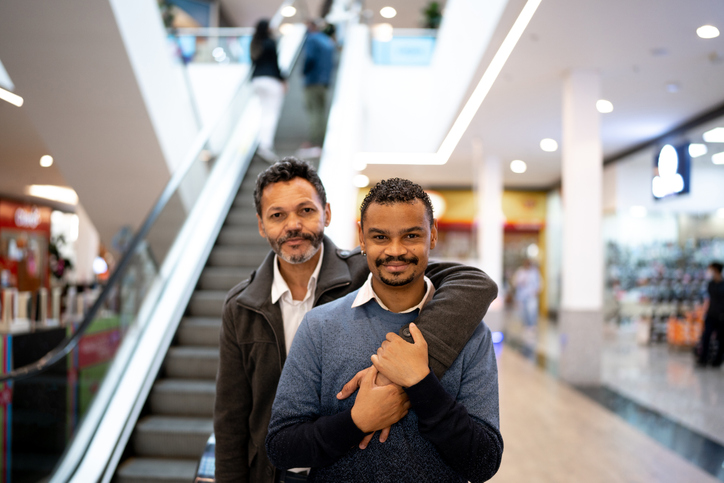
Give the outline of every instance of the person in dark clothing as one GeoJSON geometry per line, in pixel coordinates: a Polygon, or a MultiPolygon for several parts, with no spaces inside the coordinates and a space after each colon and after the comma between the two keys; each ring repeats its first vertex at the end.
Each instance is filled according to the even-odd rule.
{"type": "Polygon", "coordinates": [[[724,278],[722,275],[723,265],[718,262],[714,262],[709,265],[708,269],[710,278],[707,289],[707,296],[704,307],[705,317],[705,323],[703,332],[700,343],[700,352],[697,361],[697,365],[703,367],[707,365],[709,361],[709,353],[711,338],[714,333],[717,333],[718,349],[712,361],[713,367],[720,367],[724,359],[724,278]]]}
{"type": "Polygon", "coordinates": [[[323,143],[326,129],[327,91],[331,81],[335,44],[333,39],[320,30],[321,22],[309,21],[308,26],[308,34],[304,48],[305,55],[303,68],[305,92],[305,100],[310,122],[310,142],[313,147],[321,147],[323,143]]]}
{"type": "MultiPolygon", "coordinates": [[[[358,248],[351,250],[340,249],[323,233],[332,216],[324,188],[315,170],[305,162],[289,157],[273,165],[258,176],[254,197],[260,235],[269,240],[272,250],[256,271],[229,292],[224,305],[220,335],[220,357],[216,385],[214,424],[216,443],[215,477],[218,483],[235,482],[271,483],[305,478],[306,468],[300,467],[284,472],[273,467],[266,454],[264,443],[279,378],[297,329],[303,317],[311,308],[329,303],[354,291],[363,285],[369,274],[368,264],[358,248]]],[[[451,367],[473,333],[477,331],[490,304],[497,295],[497,286],[483,271],[452,262],[430,262],[425,273],[435,287],[435,292],[415,322],[427,341],[430,369],[440,378],[451,367]]],[[[412,333],[405,326],[400,328],[400,336],[410,342],[412,333]]]]}
{"type": "Polygon", "coordinates": [[[284,79],[278,66],[277,47],[275,40],[271,36],[268,19],[262,19],[258,21],[250,46],[250,55],[252,62],[252,83],[255,93],[259,97],[262,109],[259,137],[260,154],[273,157],[273,141],[281,110],[285,89],[284,79]]]}

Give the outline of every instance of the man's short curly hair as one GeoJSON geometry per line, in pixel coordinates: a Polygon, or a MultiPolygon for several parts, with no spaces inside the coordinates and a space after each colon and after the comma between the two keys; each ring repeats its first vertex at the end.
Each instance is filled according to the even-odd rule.
{"type": "Polygon", "coordinates": [[[268,185],[280,182],[290,181],[295,178],[301,178],[313,185],[318,195],[323,207],[327,205],[326,193],[322,182],[313,166],[306,161],[290,156],[280,160],[259,174],[256,181],[256,186],[254,192],[254,203],[257,214],[261,217],[261,200],[263,191],[268,185]]]}
{"type": "Polygon", "coordinates": [[[420,200],[424,205],[431,228],[433,225],[433,209],[431,201],[428,195],[421,186],[407,179],[395,178],[392,178],[378,182],[368,193],[363,200],[360,209],[361,213],[359,217],[363,226],[365,214],[369,206],[373,203],[384,204],[382,205],[397,203],[412,203],[416,200],[420,200]]]}

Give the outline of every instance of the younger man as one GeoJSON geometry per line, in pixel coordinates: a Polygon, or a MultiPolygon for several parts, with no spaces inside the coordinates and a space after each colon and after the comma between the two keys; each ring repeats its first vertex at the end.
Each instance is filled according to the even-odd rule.
{"type": "Polygon", "coordinates": [[[482,322],[440,381],[429,368],[426,340],[414,323],[409,325],[415,344],[405,343],[396,332],[415,319],[435,290],[425,275],[430,250],[437,242],[437,228],[429,198],[419,185],[397,178],[378,183],[361,204],[360,243],[371,273],[361,289],[307,313],[295,337],[279,383],[266,442],[267,455],[278,468],[312,467],[307,481],[444,481],[475,482],[489,480],[498,470],[504,448],[499,430],[497,368],[489,330],[482,322]],[[374,366],[365,376],[355,398],[341,399],[338,392],[352,376],[369,365],[370,358],[374,366]],[[392,425],[387,442],[381,443],[374,437],[363,451],[356,445],[364,436],[392,425]],[[377,385],[378,372],[394,384],[377,385]],[[399,402],[402,391],[410,401],[399,402]]]}

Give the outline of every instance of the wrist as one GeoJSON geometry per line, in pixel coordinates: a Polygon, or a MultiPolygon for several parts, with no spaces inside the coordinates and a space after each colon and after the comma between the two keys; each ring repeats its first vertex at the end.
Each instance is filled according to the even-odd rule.
{"type": "Polygon", "coordinates": [[[425,366],[423,370],[422,367],[420,370],[415,372],[414,376],[406,381],[403,387],[411,387],[417,384],[428,376],[430,372],[430,368],[425,366]]]}
{"type": "Polygon", "coordinates": [[[372,429],[369,429],[365,423],[364,418],[360,416],[359,411],[355,405],[351,409],[351,415],[352,421],[359,430],[366,434],[367,433],[372,432],[372,429]]]}

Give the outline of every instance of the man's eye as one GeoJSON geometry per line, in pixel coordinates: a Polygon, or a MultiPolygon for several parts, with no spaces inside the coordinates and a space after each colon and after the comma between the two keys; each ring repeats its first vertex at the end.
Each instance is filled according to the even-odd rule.
{"type": "Polygon", "coordinates": [[[374,234],[373,239],[378,240],[384,240],[386,237],[383,235],[375,235],[374,234]]]}
{"type": "Polygon", "coordinates": [[[314,209],[312,208],[306,207],[305,209],[304,207],[302,211],[306,213],[310,213],[314,211],[314,209]]]}
{"type": "Polygon", "coordinates": [[[281,218],[282,214],[280,213],[274,213],[269,217],[274,218],[281,218]]]}
{"type": "Polygon", "coordinates": [[[407,234],[408,238],[419,238],[420,235],[418,234],[407,234]]]}

